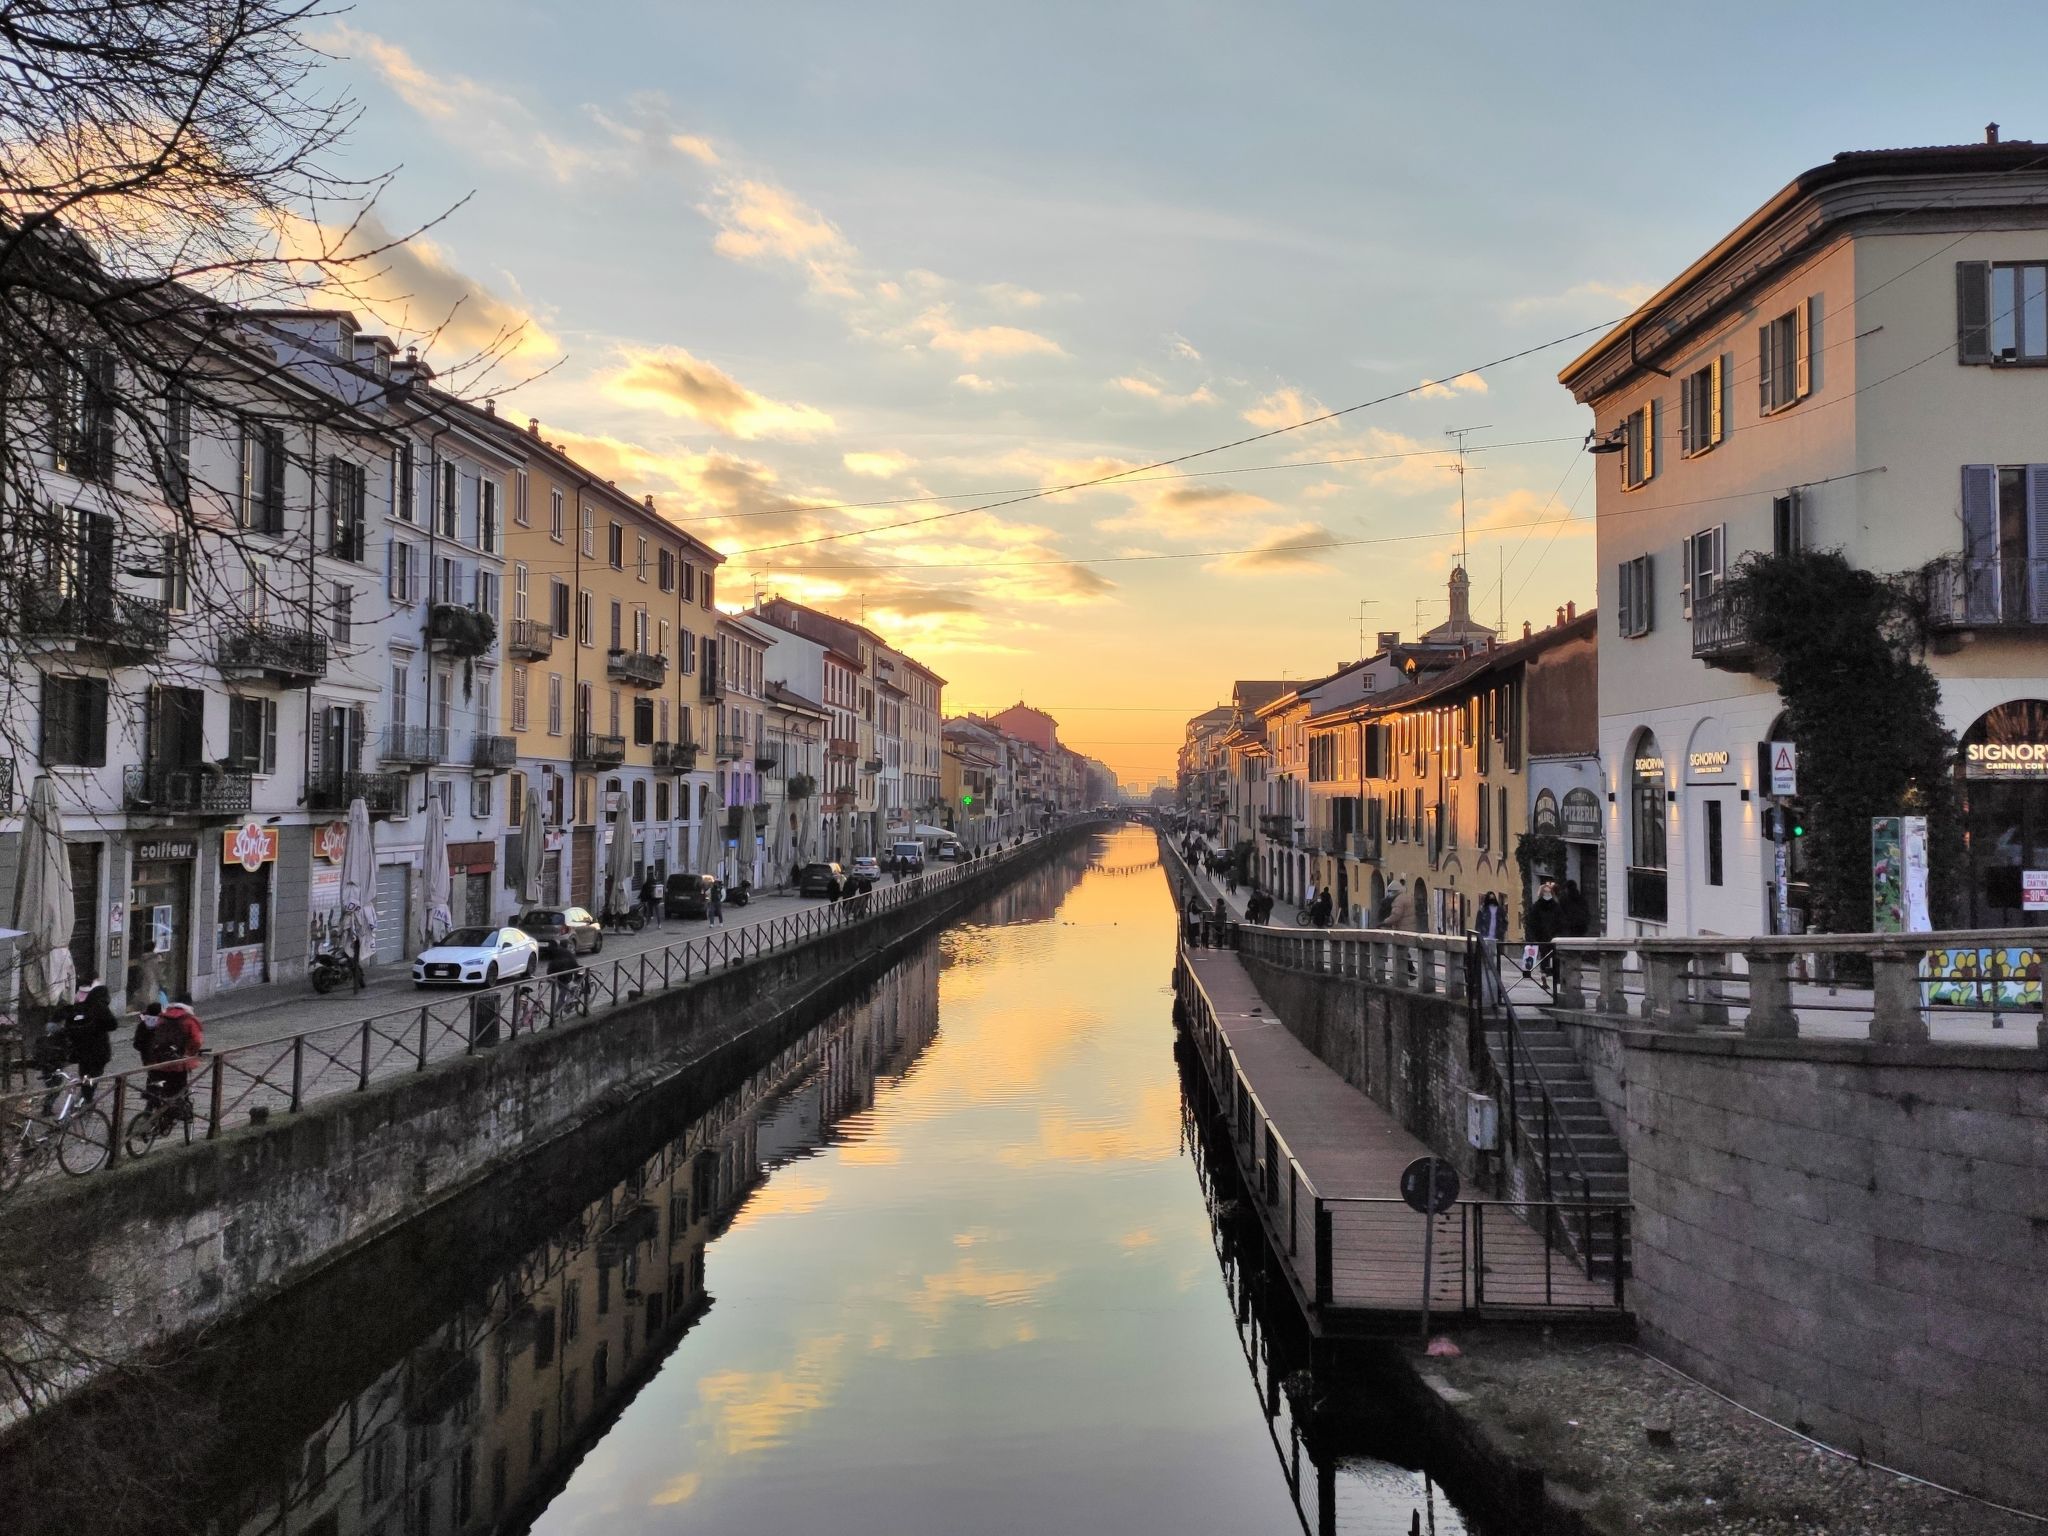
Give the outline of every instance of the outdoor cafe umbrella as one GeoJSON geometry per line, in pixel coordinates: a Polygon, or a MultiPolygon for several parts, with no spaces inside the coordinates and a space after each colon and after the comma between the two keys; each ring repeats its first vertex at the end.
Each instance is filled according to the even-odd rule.
{"type": "Polygon", "coordinates": [[[20,947],[22,962],[22,998],[26,1003],[54,1007],[74,1002],[77,976],[71,949],[75,915],[69,860],[62,832],[54,782],[46,775],[37,777],[25,812],[20,840],[15,900],[15,924],[27,935],[20,947]]]}
{"type": "Polygon", "coordinates": [[[357,796],[349,807],[342,865],[342,922],[344,936],[361,940],[364,949],[374,951],[378,918],[375,881],[375,852],[369,814],[365,801],[357,796]]]}
{"type": "Polygon", "coordinates": [[[699,808],[699,846],[697,864],[697,873],[716,873],[719,843],[718,824],[723,815],[722,793],[714,795],[707,789],[701,793],[699,808]]]}
{"type": "Polygon", "coordinates": [[[629,801],[625,793],[620,793],[612,829],[606,865],[602,908],[605,915],[624,914],[635,904],[635,894],[629,889],[630,853],[633,830],[629,801]]]}
{"type": "Polygon", "coordinates": [[[428,797],[423,852],[426,907],[423,938],[430,945],[439,941],[453,926],[451,877],[444,810],[439,796],[431,793],[428,797]]]}
{"type": "Polygon", "coordinates": [[[545,838],[539,789],[530,785],[526,793],[519,845],[521,864],[519,893],[522,903],[529,905],[542,901],[541,885],[544,859],[545,838]]]}

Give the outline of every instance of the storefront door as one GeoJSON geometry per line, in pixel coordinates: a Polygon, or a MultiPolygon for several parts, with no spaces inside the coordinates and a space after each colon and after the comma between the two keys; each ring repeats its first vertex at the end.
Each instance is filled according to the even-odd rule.
{"type": "Polygon", "coordinates": [[[68,843],[67,847],[74,902],[74,925],[69,946],[77,975],[82,980],[97,974],[99,917],[102,903],[100,874],[103,843],[68,843]]]}
{"type": "MultiPolygon", "coordinates": [[[[127,936],[134,970],[153,964],[156,984],[173,999],[189,998],[192,882],[197,852],[196,843],[164,843],[143,846],[138,853],[160,852],[183,853],[182,858],[154,859],[137,858],[130,890],[127,936]]],[[[135,990],[136,980],[131,978],[130,989],[135,990]]]]}
{"type": "Polygon", "coordinates": [[[404,863],[379,866],[377,873],[377,918],[375,961],[381,964],[398,962],[408,958],[411,928],[409,907],[410,869],[404,863]]]}

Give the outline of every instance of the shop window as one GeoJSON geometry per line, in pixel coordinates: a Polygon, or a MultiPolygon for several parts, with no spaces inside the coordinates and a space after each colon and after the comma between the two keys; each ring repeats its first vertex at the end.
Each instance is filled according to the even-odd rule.
{"type": "Polygon", "coordinates": [[[217,947],[221,950],[260,946],[266,942],[270,912],[270,864],[262,864],[253,872],[237,863],[222,865],[218,905],[218,928],[217,947]]]}
{"type": "Polygon", "coordinates": [[[1667,917],[1667,800],[1664,759],[1655,734],[1646,731],[1639,733],[1627,764],[1630,806],[1631,837],[1627,895],[1629,916],[1662,923],[1667,917]]]}
{"type": "Polygon", "coordinates": [[[1709,799],[1703,803],[1705,851],[1706,882],[1709,886],[1718,887],[1723,885],[1723,807],[1719,799],[1709,799]]]}

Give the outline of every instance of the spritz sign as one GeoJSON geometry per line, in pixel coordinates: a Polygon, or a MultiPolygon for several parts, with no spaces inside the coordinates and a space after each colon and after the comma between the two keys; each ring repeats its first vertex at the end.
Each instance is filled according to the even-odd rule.
{"type": "Polygon", "coordinates": [[[314,835],[314,854],[323,861],[338,864],[344,860],[347,842],[347,823],[340,821],[333,821],[319,828],[314,835]]]}
{"type": "Polygon", "coordinates": [[[276,829],[252,821],[223,833],[223,863],[238,864],[252,874],[278,857],[278,834],[276,829]]]}

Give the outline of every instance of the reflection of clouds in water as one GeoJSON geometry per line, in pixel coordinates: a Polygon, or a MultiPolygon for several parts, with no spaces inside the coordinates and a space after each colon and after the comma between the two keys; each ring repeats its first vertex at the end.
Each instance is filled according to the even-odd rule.
{"type": "Polygon", "coordinates": [[[780,1446],[798,1425],[828,1405],[842,1376],[843,1335],[835,1334],[803,1341],[788,1368],[770,1371],[724,1371],[701,1378],[698,1395],[710,1415],[713,1440],[721,1452],[730,1455],[754,1455],[780,1446]]]}
{"type": "Polygon", "coordinates": [[[751,1195],[733,1219],[731,1226],[738,1229],[772,1217],[802,1215],[818,1210],[826,1203],[830,1193],[826,1185],[804,1173],[790,1168],[781,1171],[751,1195]]]}
{"type": "Polygon", "coordinates": [[[674,1478],[654,1495],[649,1502],[652,1507],[670,1506],[686,1502],[698,1492],[702,1484],[701,1473],[691,1472],[674,1478]]]}
{"type": "Polygon", "coordinates": [[[1132,1252],[1157,1245],[1159,1239],[1158,1234],[1149,1228],[1142,1228],[1123,1234],[1118,1240],[1119,1246],[1127,1252],[1132,1252]]]}
{"type": "Polygon", "coordinates": [[[996,1156],[1009,1167],[1026,1167],[1051,1163],[1150,1163],[1179,1156],[1181,1128],[1177,1087],[1155,1085],[1141,1092],[1128,1115],[1080,1120],[1054,1108],[1040,1117],[1036,1142],[1006,1144],[996,1156]]]}
{"type": "Polygon", "coordinates": [[[1047,1269],[984,1269],[970,1256],[945,1272],[928,1275],[907,1302],[911,1310],[935,1327],[963,1300],[994,1308],[1032,1305],[1058,1277],[1058,1271],[1047,1269]]]}

